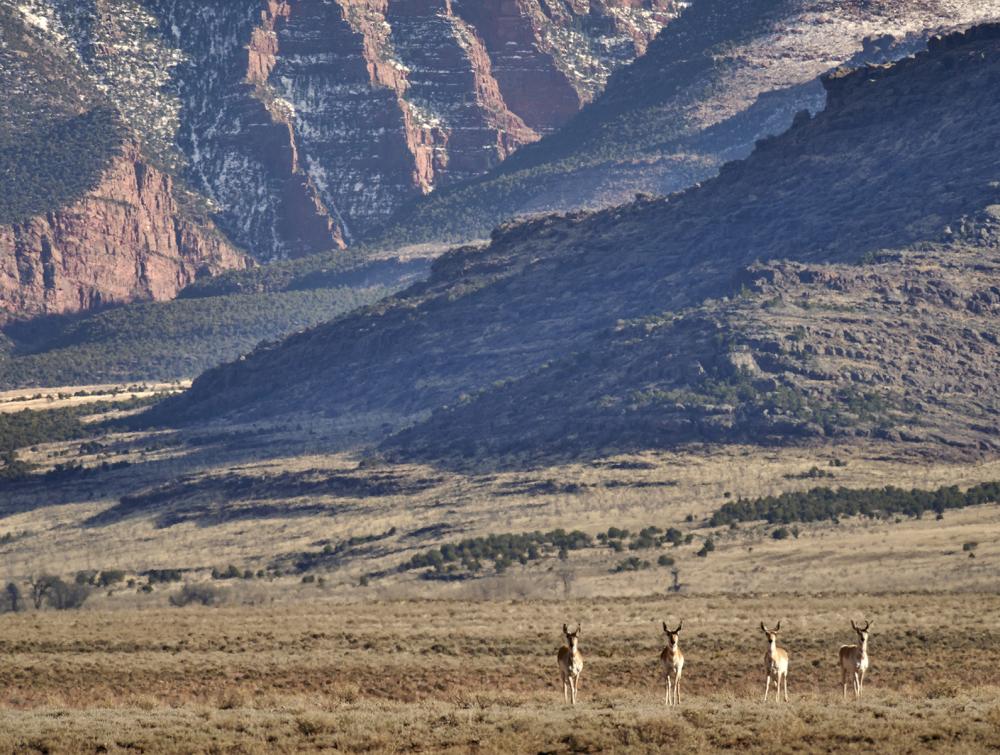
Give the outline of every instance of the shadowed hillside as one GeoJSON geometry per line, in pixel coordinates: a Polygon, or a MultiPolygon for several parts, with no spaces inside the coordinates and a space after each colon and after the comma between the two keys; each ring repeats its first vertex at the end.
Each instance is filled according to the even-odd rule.
{"type": "MultiPolygon", "coordinates": [[[[837,74],[825,80],[829,107],[814,118],[802,114],[788,133],[760,144],[749,159],[728,165],[717,179],[667,200],[642,202],[597,213],[545,218],[501,230],[486,251],[459,250],[436,261],[430,279],[385,302],[254,353],[243,362],[207,372],[186,395],[167,401],[152,417],[188,421],[214,416],[261,416],[294,413],[306,405],[365,424],[403,425],[443,405],[468,404],[428,427],[432,434],[472,446],[491,435],[490,425],[459,419],[497,394],[518,390],[504,383],[537,371],[515,402],[545,401],[549,412],[567,411],[582,398],[558,377],[562,358],[578,359],[574,370],[615,383],[611,403],[647,388],[648,357],[617,351],[611,331],[620,320],[655,317],[649,349],[659,337],[678,354],[652,382],[655,390],[689,389],[702,398],[692,403],[733,406],[729,387],[705,388],[705,380],[728,381],[763,403],[755,411],[774,415],[773,400],[808,402],[815,389],[786,372],[819,382],[826,404],[842,389],[886,397],[904,383],[913,394],[906,401],[963,402],[980,386],[976,405],[993,411],[996,400],[978,372],[995,357],[996,323],[990,276],[996,256],[993,205],[1000,203],[999,164],[992,156],[999,106],[982,97],[1000,78],[1000,26],[988,26],[932,41],[931,50],[893,65],[837,74]],[[873,342],[850,351],[861,367],[845,383],[841,366],[824,378],[824,365],[811,365],[830,348],[834,358],[848,336],[826,336],[842,318],[856,318],[885,338],[865,309],[877,293],[900,337],[896,354],[873,342]],[[960,372],[946,385],[932,373],[926,382],[905,371],[906,359],[917,359],[915,337],[929,333],[942,344],[941,359],[960,372]],[[755,343],[747,334],[756,321],[773,330],[757,340],[786,342],[780,329],[790,328],[802,351],[777,349],[763,365],[737,354],[755,343]],[[770,317],[767,308],[806,309],[801,300],[852,289],[857,293],[811,311],[803,322],[770,317]],[[784,260],[795,262],[789,274],[747,272],[757,260],[784,260]],[[741,385],[758,369],[777,373],[779,383],[741,385]],[[975,345],[975,359],[952,359],[975,345]],[[636,370],[620,369],[635,355],[636,370]]],[[[831,431],[889,429],[878,415],[870,421],[829,420],[831,431]]],[[[640,442],[658,444],[688,437],[668,429],[640,436],[640,442]]],[[[973,445],[986,438],[964,426],[957,434],[973,445]]],[[[787,437],[789,425],[774,423],[774,434],[787,437]]],[[[418,427],[403,438],[420,447],[418,427]]]]}
{"type": "Polygon", "coordinates": [[[823,0],[698,0],[662,32],[643,57],[614,74],[603,94],[554,134],[524,148],[480,178],[421,197],[398,212],[381,234],[387,238],[407,240],[442,239],[459,240],[481,235],[507,219],[528,213],[604,207],[630,200],[637,191],[665,195],[714,176],[723,162],[748,156],[756,139],[785,131],[798,110],[818,111],[825,103],[819,77],[841,65],[882,64],[923,48],[927,36],[960,25],[1000,18],[1000,5],[995,2],[942,3],[935,0],[886,0],[838,2],[823,0]]]}

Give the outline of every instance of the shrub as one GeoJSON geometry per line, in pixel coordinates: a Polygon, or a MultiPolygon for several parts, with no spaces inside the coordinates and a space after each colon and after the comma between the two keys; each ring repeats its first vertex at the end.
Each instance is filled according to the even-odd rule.
{"type": "Polygon", "coordinates": [[[144,573],[150,584],[163,583],[178,582],[182,580],[182,571],[178,569],[150,569],[144,573]]]}
{"type": "Polygon", "coordinates": [[[673,566],[675,562],[673,558],[665,554],[659,556],[657,562],[659,566],[664,567],[673,566]]]}
{"type": "Polygon", "coordinates": [[[707,538],[704,542],[701,549],[695,554],[699,557],[705,558],[711,552],[715,550],[715,546],[714,542],[711,538],[707,538]]]}
{"type": "Polygon", "coordinates": [[[98,581],[98,586],[106,587],[121,582],[125,579],[125,572],[122,570],[107,570],[101,572],[98,581]]]}
{"type": "Polygon", "coordinates": [[[212,573],[212,578],[223,580],[240,578],[242,574],[241,570],[234,565],[230,564],[224,571],[217,568],[213,568],[212,573]]]}
{"type": "Polygon", "coordinates": [[[96,584],[96,580],[99,572],[95,570],[84,570],[76,572],[74,580],[77,584],[87,584],[92,585],[96,584]]]}
{"type": "Polygon", "coordinates": [[[779,527],[772,531],[771,537],[776,540],[783,540],[789,538],[790,534],[788,528],[784,527],[779,527]]]}
{"type": "Polygon", "coordinates": [[[936,519],[942,519],[945,510],[997,502],[1000,498],[1000,482],[990,482],[972,486],[963,493],[955,486],[942,487],[936,490],[904,490],[893,486],[865,489],[848,489],[814,488],[808,491],[786,493],[754,499],[742,499],[725,504],[711,516],[709,526],[723,526],[735,521],[766,521],[773,524],[783,524],[837,519],[844,516],[889,516],[897,514],[916,517],[927,511],[936,511],[936,519]]]}
{"type": "Polygon", "coordinates": [[[667,529],[664,535],[664,540],[676,546],[681,544],[683,542],[684,536],[681,530],[672,527],[667,529]]]}
{"type": "Polygon", "coordinates": [[[3,593],[3,597],[5,604],[5,610],[12,612],[17,612],[23,609],[23,603],[21,591],[18,585],[13,582],[8,582],[3,593]]]}
{"type": "Polygon", "coordinates": [[[973,551],[977,548],[978,542],[974,541],[970,541],[963,544],[963,550],[968,552],[973,551]]]}
{"type": "Polygon", "coordinates": [[[31,581],[32,595],[32,600],[36,609],[41,609],[44,604],[57,610],[80,609],[90,595],[90,588],[86,584],[68,583],[53,575],[43,575],[31,581]]]}
{"type": "Polygon", "coordinates": [[[169,600],[170,604],[177,607],[182,607],[191,604],[200,604],[206,606],[215,606],[221,604],[225,597],[225,592],[219,588],[208,584],[200,583],[193,584],[185,583],[177,594],[171,596],[169,600]]]}
{"type": "Polygon", "coordinates": [[[631,557],[616,564],[611,570],[612,573],[618,573],[630,571],[636,571],[650,568],[650,562],[642,560],[637,557],[631,557]]]}

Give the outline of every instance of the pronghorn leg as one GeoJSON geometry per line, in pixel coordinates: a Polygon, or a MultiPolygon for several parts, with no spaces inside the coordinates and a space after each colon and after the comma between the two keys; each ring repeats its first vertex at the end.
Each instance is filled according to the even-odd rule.
{"type": "Polygon", "coordinates": [[[563,680],[564,702],[568,704],[570,700],[569,699],[569,692],[568,681],[565,677],[563,680]]]}
{"type": "Polygon", "coordinates": [[[671,678],[667,674],[665,682],[665,705],[670,706],[672,703],[672,687],[671,678]]]}
{"type": "Polygon", "coordinates": [[[789,700],[787,684],[787,672],[783,675],[784,697],[785,701],[787,704],[789,700]]]}
{"type": "Polygon", "coordinates": [[[848,671],[842,668],[842,675],[843,697],[844,701],[848,700],[847,699],[848,671]]]}
{"type": "Polygon", "coordinates": [[[771,676],[769,673],[766,679],[765,693],[764,696],[764,702],[767,702],[769,690],[771,682],[771,676]]]}
{"type": "Polygon", "coordinates": [[[572,704],[575,706],[577,702],[577,679],[572,676],[570,682],[571,688],[572,704]]]}
{"type": "Polygon", "coordinates": [[[860,682],[859,673],[856,671],[854,675],[854,691],[856,700],[860,698],[860,682]]]}
{"type": "Polygon", "coordinates": [[[679,674],[675,680],[674,684],[674,688],[675,704],[680,704],[680,684],[681,678],[679,674]]]}
{"type": "Polygon", "coordinates": [[[863,695],[863,687],[865,672],[863,669],[860,673],[859,688],[859,697],[863,695]]]}

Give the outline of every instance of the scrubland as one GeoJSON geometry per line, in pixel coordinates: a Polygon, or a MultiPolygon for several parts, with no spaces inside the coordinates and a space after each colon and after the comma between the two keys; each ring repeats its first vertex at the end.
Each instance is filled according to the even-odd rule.
{"type": "MultiPolygon", "coordinates": [[[[0,558],[6,576],[23,579],[55,570],[70,577],[79,570],[121,570],[133,576],[150,569],[184,569],[186,581],[206,578],[212,569],[264,570],[269,578],[242,585],[254,603],[294,589],[307,572],[324,582],[321,593],[343,599],[496,599],[643,595],[667,590],[676,568],[685,593],[938,589],[991,591],[1000,577],[1000,510],[994,503],[922,517],[847,518],[796,525],[787,539],[774,540],[774,525],[745,522],[733,527],[707,527],[707,518],[727,501],[819,486],[857,488],[893,485],[926,489],[1000,480],[1000,461],[991,459],[941,460],[879,444],[813,448],[698,447],[535,468],[453,471],[425,465],[384,463],[329,449],[338,439],[297,430],[284,432],[244,428],[185,436],[172,433],[115,433],[89,441],[42,444],[19,454],[39,471],[73,463],[96,472],[9,484],[3,491],[0,558]],[[680,529],[687,543],[619,553],[605,546],[570,551],[563,560],[553,552],[497,574],[489,561],[473,580],[426,580],[420,571],[397,573],[397,567],[418,553],[466,538],[557,529],[580,530],[593,537],[613,526],[637,531],[649,526],[680,529]],[[650,563],[650,568],[624,574],[612,570],[632,555],[650,563]],[[710,538],[716,547],[706,558],[696,555],[710,538]],[[661,555],[675,561],[670,568],[656,566],[661,555]],[[974,558],[963,547],[975,541],[974,558]]],[[[139,602],[167,605],[161,590],[144,595],[116,586],[111,597],[94,596],[100,607],[139,602]]]]}
{"type": "Polygon", "coordinates": [[[1000,659],[1000,600],[995,595],[885,594],[720,596],[607,598],[563,601],[372,601],[349,603],[320,598],[279,607],[154,610],[100,610],[4,615],[0,675],[0,747],[6,751],[72,752],[177,751],[201,752],[330,751],[574,752],[742,749],[754,751],[986,751],[1000,746],[1000,699],[993,670],[1000,659]],[[836,664],[838,645],[853,640],[850,618],[872,618],[871,667],[863,701],[842,701],[836,664]],[[765,641],[757,624],[782,620],[781,644],[790,652],[790,704],[761,703],[765,641]],[[666,709],[656,660],[662,646],[660,620],[685,620],[680,644],[687,658],[681,706],[666,709]],[[562,622],[581,623],[585,663],[578,706],[564,705],[555,660],[562,622]]]}

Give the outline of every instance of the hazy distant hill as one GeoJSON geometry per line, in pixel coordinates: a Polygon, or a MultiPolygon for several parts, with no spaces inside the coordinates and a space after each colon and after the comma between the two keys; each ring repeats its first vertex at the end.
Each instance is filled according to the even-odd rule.
{"type": "Polygon", "coordinates": [[[631,200],[637,191],[663,196],[713,176],[724,162],[748,155],[757,139],[785,131],[797,111],[822,109],[825,96],[818,77],[842,64],[885,63],[921,48],[927,35],[960,24],[1000,18],[1000,2],[956,2],[893,0],[834,2],[827,0],[697,0],[650,45],[646,55],[612,75],[605,92],[558,131],[526,147],[482,177],[459,186],[447,187],[411,203],[397,214],[383,232],[383,240],[465,239],[485,236],[494,226],[519,214],[604,207],[631,200]]]}
{"type": "Polygon", "coordinates": [[[499,231],[488,250],[459,250],[436,261],[430,279],[385,302],[260,350],[241,362],[206,372],[186,395],[167,401],[153,418],[189,421],[215,416],[263,416],[316,410],[389,429],[438,413],[390,442],[408,453],[432,454],[560,447],[576,452],[625,445],[656,445],[700,437],[755,439],[856,432],[935,441],[970,449],[996,445],[998,394],[990,373],[1000,357],[996,285],[1000,160],[993,147],[1000,134],[1000,105],[984,95],[1000,82],[1000,25],[934,40],[930,51],[890,66],[827,78],[828,108],[812,119],[803,113],[788,133],[762,143],[747,160],[726,166],[719,177],[669,200],[646,201],[604,212],[541,219],[499,231]]]}

